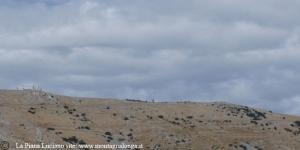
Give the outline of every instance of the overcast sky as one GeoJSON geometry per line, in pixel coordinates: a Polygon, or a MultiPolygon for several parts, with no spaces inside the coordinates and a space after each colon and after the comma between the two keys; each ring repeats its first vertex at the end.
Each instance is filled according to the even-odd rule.
{"type": "Polygon", "coordinates": [[[179,100],[210,101],[223,101],[273,110],[281,113],[300,114],[300,8],[300,0],[164,0],[42,0],[0,0],[0,88],[7,89],[16,89],[16,87],[30,87],[35,84],[49,91],[61,94],[76,96],[151,99],[174,101],[179,100]]]}

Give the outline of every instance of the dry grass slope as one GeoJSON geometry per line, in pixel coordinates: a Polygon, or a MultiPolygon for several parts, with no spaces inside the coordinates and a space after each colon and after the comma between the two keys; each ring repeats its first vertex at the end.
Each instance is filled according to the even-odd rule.
{"type": "Polygon", "coordinates": [[[126,143],[143,144],[145,149],[165,149],[222,150],[273,150],[277,149],[284,150],[297,150],[300,146],[300,117],[272,113],[268,111],[255,109],[244,106],[222,103],[194,103],[190,102],[174,103],[156,103],[134,100],[92,99],[61,96],[34,90],[22,90],[16,91],[2,90],[0,93],[0,139],[7,140],[11,143],[22,143],[26,142],[35,143],[54,143],[65,144],[69,143],[78,144],[117,144],[126,143]]]}

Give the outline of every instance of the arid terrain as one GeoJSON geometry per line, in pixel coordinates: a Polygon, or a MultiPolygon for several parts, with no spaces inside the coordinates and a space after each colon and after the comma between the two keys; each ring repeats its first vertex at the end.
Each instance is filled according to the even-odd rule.
{"type": "Polygon", "coordinates": [[[270,111],[250,108],[245,106],[223,103],[201,103],[187,102],[167,103],[149,102],[129,99],[125,100],[80,98],[76,98],[56,95],[41,91],[31,90],[0,90],[0,140],[10,142],[11,149],[15,149],[15,143],[32,143],[87,144],[143,144],[144,149],[154,149],[171,150],[178,149],[183,150],[187,149],[200,150],[267,150],[296,150],[300,148],[300,117],[273,113],[270,111]]]}

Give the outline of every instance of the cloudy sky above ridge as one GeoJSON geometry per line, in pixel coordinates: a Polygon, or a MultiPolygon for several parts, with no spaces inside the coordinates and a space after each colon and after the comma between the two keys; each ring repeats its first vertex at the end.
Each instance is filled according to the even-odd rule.
{"type": "Polygon", "coordinates": [[[30,87],[35,84],[49,91],[67,95],[95,97],[129,98],[144,99],[213,101],[224,101],[268,109],[281,113],[300,114],[300,9],[300,1],[294,0],[240,0],[133,0],[129,1],[119,0],[0,0],[0,88],[11,89],[18,87],[30,87]]]}

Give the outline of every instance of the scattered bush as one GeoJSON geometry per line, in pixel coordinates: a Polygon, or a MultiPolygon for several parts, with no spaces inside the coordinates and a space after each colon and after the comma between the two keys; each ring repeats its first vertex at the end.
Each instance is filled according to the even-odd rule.
{"type": "Polygon", "coordinates": [[[65,103],[64,107],[65,109],[69,109],[69,105],[68,107],[65,103]]]}
{"type": "Polygon", "coordinates": [[[34,114],[36,113],[36,108],[31,107],[28,111],[29,113],[34,114]]]}
{"type": "Polygon", "coordinates": [[[79,140],[76,136],[72,136],[67,138],[62,138],[62,140],[71,144],[76,144],[80,141],[79,140]]]}
{"type": "Polygon", "coordinates": [[[54,131],[56,129],[54,128],[50,127],[46,129],[49,131],[54,131]]]}
{"type": "Polygon", "coordinates": [[[151,120],[152,118],[153,120],[153,117],[148,115],[147,114],[147,118],[151,120]]]}
{"type": "Polygon", "coordinates": [[[78,144],[83,145],[85,145],[87,143],[81,139],[82,140],[79,140],[78,144]]]}
{"type": "Polygon", "coordinates": [[[241,144],[242,145],[239,145],[240,148],[244,150],[247,150],[247,147],[246,146],[241,144]]]}
{"type": "Polygon", "coordinates": [[[79,129],[83,129],[90,130],[90,127],[86,126],[81,126],[77,128],[79,129]]]}
{"type": "Polygon", "coordinates": [[[250,122],[256,125],[258,124],[258,122],[253,120],[250,121],[250,122]]]}
{"type": "Polygon", "coordinates": [[[298,127],[300,127],[300,121],[294,121],[294,124],[298,127]]]}
{"type": "Polygon", "coordinates": [[[193,119],[193,116],[188,116],[185,118],[189,119],[193,119]]]}
{"type": "Polygon", "coordinates": [[[163,115],[159,115],[158,118],[163,119],[165,117],[163,115]]]}
{"type": "Polygon", "coordinates": [[[292,130],[288,128],[284,128],[286,132],[287,131],[288,132],[292,132],[292,130]]]}
{"type": "Polygon", "coordinates": [[[109,142],[113,140],[115,138],[112,137],[112,133],[107,131],[107,132],[104,133],[104,137],[106,137],[106,141],[109,142]]]}

